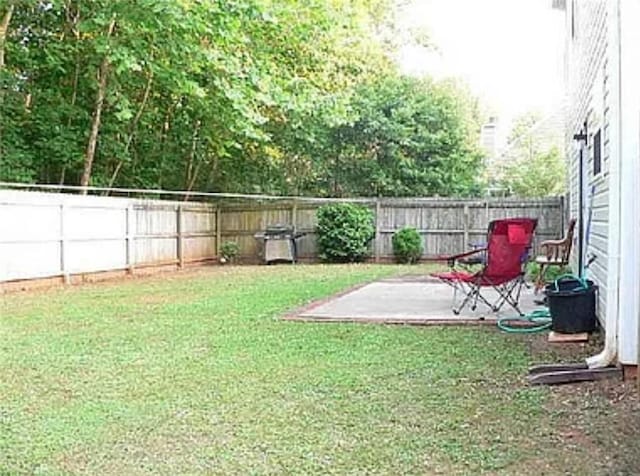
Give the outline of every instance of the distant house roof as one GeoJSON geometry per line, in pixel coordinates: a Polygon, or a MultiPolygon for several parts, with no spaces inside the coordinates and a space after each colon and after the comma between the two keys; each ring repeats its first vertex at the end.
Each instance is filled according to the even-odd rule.
{"type": "Polygon", "coordinates": [[[553,9],[564,10],[566,9],[566,0],[552,0],[552,7],[553,9]]]}

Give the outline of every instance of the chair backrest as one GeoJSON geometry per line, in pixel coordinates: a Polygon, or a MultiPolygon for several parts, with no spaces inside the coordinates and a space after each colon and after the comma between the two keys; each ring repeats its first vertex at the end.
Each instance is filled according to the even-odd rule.
{"type": "Polygon", "coordinates": [[[577,221],[576,219],[571,219],[568,226],[567,233],[564,239],[564,245],[562,251],[562,258],[561,256],[562,261],[568,263],[570,256],[573,244],[573,237],[575,228],[577,221]]]}
{"type": "Polygon", "coordinates": [[[546,256],[548,262],[555,264],[568,264],[572,249],[573,243],[573,237],[577,220],[575,219],[571,219],[568,226],[567,233],[561,240],[551,240],[542,243],[543,250],[546,250],[545,256],[546,256]]]}
{"type": "Polygon", "coordinates": [[[487,259],[484,269],[479,273],[485,278],[492,281],[500,282],[517,278],[523,271],[523,267],[531,248],[535,230],[537,225],[537,220],[529,218],[512,218],[492,221],[489,226],[487,245],[487,259]]]}

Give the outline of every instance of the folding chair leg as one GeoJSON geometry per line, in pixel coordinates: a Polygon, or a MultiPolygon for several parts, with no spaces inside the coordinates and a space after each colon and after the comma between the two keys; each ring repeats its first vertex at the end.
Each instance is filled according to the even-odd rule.
{"type": "Polygon", "coordinates": [[[500,286],[495,286],[496,291],[499,293],[500,297],[496,302],[493,307],[494,312],[499,312],[505,303],[509,304],[520,316],[524,316],[524,314],[520,308],[519,303],[522,287],[524,284],[524,276],[519,279],[514,281],[511,285],[507,284],[500,286]]]}
{"type": "Polygon", "coordinates": [[[481,292],[482,286],[475,283],[453,282],[449,281],[446,283],[453,288],[452,310],[455,315],[459,315],[464,308],[469,304],[472,311],[476,310],[479,302],[481,302],[494,312],[498,312],[506,302],[520,315],[524,315],[520,309],[518,304],[521,293],[521,289],[524,284],[524,279],[520,278],[507,284],[498,286],[494,285],[493,288],[498,292],[499,296],[498,300],[494,303],[490,302],[481,292]],[[458,293],[464,294],[464,297],[459,305],[457,305],[458,293]]]}
{"type": "Polygon", "coordinates": [[[472,292],[470,293],[466,293],[464,298],[460,304],[456,309],[455,305],[455,301],[453,304],[453,313],[457,316],[464,308],[471,299],[473,297],[473,293],[472,292]]]}
{"type": "Polygon", "coordinates": [[[476,297],[476,305],[473,310],[477,309],[477,302],[478,300],[483,302],[490,310],[493,310],[493,306],[491,302],[488,301],[480,291],[480,289],[478,286],[478,293],[476,297]]]}
{"type": "Polygon", "coordinates": [[[492,304],[482,294],[480,285],[471,283],[472,284],[468,284],[468,288],[465,288],[462,284],[461,287],[466,295],[462,303],[458,307],[453,309],[454,314],[458,315],[467,304],[471,303],[470,310],[474,312],[477,308],[478,302],[482,302],[490,309],[492,309],[492,304]]]}
{"type": "Polygon", "coordinates": [[[478,300],[480,296],[480,287],[476,285],[474,299],[472,307],[471,305],[471,310],[474,311],[478,308],[477,307],[478,300]]]}
{"type": "Polygon", "coordinates": [[[539,272],[538,272],[536,277],[534,290],[535,294],[538,294],[540,290],[544,287],[545,283],[545,277],[548,270],[548,265],[544,264],[541,264],[540,267],[539,272]]]}
{"type": "Polygon", "coordinates": [[[454,301],[452,310],[455,315],[459,315],[462,310],[468,303],[473,297],[475,293],[475,289],[471,288],[467,293],[464,285],[460,284],[460,289],[465,295],[465,296],[461,304],[456,308],[455,305],[455,301],[454,301]]]}

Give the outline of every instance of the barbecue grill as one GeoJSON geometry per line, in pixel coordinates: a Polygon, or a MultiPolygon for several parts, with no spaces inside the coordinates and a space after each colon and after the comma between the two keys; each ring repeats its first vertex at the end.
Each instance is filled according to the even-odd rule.
{"type": "Polygon", "coordinates": [[[262,244],[261,249],[261,256],[265,264],[277,262],[288,262],[295,263],[297,260],[297,247],[296,240],[306,233],[296,232],[293,226],[280,224],[266,226],[265,231],[255,234],[254,237],[262,244]]]}

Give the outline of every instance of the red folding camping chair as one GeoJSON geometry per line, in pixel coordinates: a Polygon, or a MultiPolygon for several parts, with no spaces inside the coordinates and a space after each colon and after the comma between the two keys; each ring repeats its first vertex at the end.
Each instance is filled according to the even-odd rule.
{"type": "Polygon", "coordinates": [[[447,260],[451,269],[447,272],[433,273],[432,275],[454,288],[453,311],[457,316],[468,303],[472,302],[471,310],[475,310],[479,300],[495,312],[499,311],[505,303],[509,305],[523,316],[519,306],[519,300],[522,288],[525,283],[525,266],[528,259],[537,223],[537,219],[521,218],[495,220],[491,222],[488,230],[487,247],[443,258],[447,260]],[[456,264],[478,253],[487,253],[481,270],[475,273],[463,270],[456,269],[456,264]],[[482,288],[492,288],[496,290],[499,296],[498,300],[492,304],[482,293],[482,288]],[[458,292],[462,292],[465,296],[459,306],[455,305],[458,292]]]}

